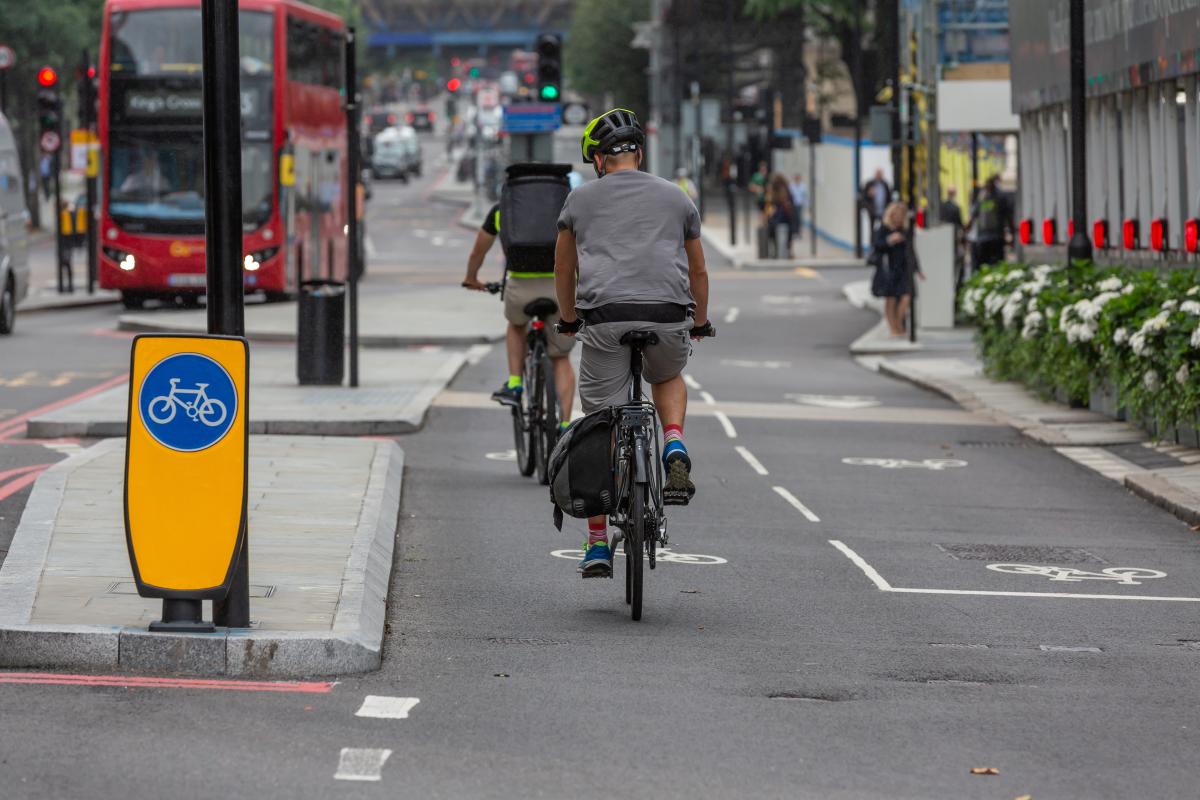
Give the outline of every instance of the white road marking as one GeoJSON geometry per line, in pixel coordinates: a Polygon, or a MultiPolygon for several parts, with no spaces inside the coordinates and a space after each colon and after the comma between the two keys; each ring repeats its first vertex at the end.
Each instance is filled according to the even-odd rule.
{"type": "Polygon", "coordinates": [[[51,441],[43,442],[41,445],[50,450],[61,454],[65,456],[71,456],[83,452],[85,448],[76,441],[67,440],[61,441],[51,441]]]}
{"type": "Polygon", "coordinates": [[[1123,484],[1125,477],[1130,474],[1144,472],[1143,468],[1116,456],[1101,448],[1089,447],[1054,447],[1057,452],[1077,463],[1100,474],[1104,477],[1111,479],[1123,484]]]}
{"type": "Polygon", "coordinates": [[[1142,580],[1165,578],[1167,573],[1152,569],[1115,567],[1102,569],[1099,573],[1071,568],[1022,564],[989,564],[986,569],[1002,573],[1039,576],[1048,578],[1052,581],[1067,582],[1080,582],[1086,580],[1103,580],[1116,582],[1123,585],[1139,585],[1142,580]]]}
{"type": "Polygon", "coordinates": [[[389,749],[341,748],[338,767],[334,776],[335,780],[380,782],[382,768],[393,751],[389,749]]]}
{"type": "Polygon", "coordinates": [[[440,247],[446,244],[446,239],[442,236],[434,235],[436,236],[431,237],[430,242],[434,247],[440,247]]]}
{"type": "Polygon", "coordinates": [[[837,540],[829,540],[829,543],[840,551],[867,576],[878,589],[882,591],[892,591],[890,584],[870,565],[855,552],[841,541],[837,540]]]}
{"type": "Polygon", "coordinates": [[[468,363],[473,366],[479,364],[493,349],[492,345],[486,344],[473,345],[466,351],[465,358],[468,363]]]}
{"type": "MultiPolygon", "coordinates": [[[[684,553],[676,553],[667,548],[657,547],[656,552],[656,561],[682,564],[699,565],[720,565],[729,563],[726,559],[720,557],[707,555],[684,553]]],[[[581,549],[565,549],[550,552],[553,557],[577,561],[583,559],[584,553],[581,549]]],[[[624,557],[623,548],[616,548],[612,555],[624,557]]],[[[643,552],[643,559],[648,557],[643,552]]]]}
{"type": "Polygon", "coordinates": [[[763,303],[775,305],[806,305],[812,302],[812,297],[803,295],[765,295],[761,298],[763,303]]]}
{"type": "Polygon", "coordinates": [[[420,702],[419,698],[367,695],[355,716],[360,717],[390,719],[408,719],[409,712],[420,702]]]}
{"type": "Polygon", "coordinates": [[[689,374],[684,374],[683,378],[686,385],[691,389],[695,391],[700,391],[702,387],[700,383],[694,379],[694,377],[689,374]]]}
{"type": "Polygon", "coordinates": [[[829,408],[854,409],[876,407],[881,405],[880,401],[870,396],[801,394],[786,394],[784,398],[806,405],[829,408]]]}
{"type": "Polygon", "coordinates": [[[489,460],[500,461],[515,461],[517,456],[516,452],[513,448],[509,450],[485,453],[485,458],[489,460]]]}
{"type": "Polygon", "coordinates": [[[364,237],[364,247],[365,255],[369,258],[373,258],[377,256],[377,251],[373,242],[373,240],[369,235],[364,237]]]}
{"type": "Polygon", "coordinates": [[[837,539],[828,542],[841,552],[869,578],[879,591],[892,593],[967,596],[1042,598],[1067,599],[1087,599],[1200,603],[1200,597],[1188,597],[1098,594],[1047,592],[941,589],[930,589],[893,587],[875,569],[853,550],[837,539]]]}
{"type": "Polygon", "coordinates": [[[724,413],[720,411],[714,411],[713,415],[722,426],[728,438],[733,439],[737,439],[737,434],[736,430],[728,416],[724,413]]]}
{"type": "Polygon", "coordinates": [[[741,310],[737,307],[732,307],[726,314],[724,318],[724,324],[733,324],[738,318],[741,310]]]}
{"type": "Polygon", "coordinates": [[[735,446],[737,451],[756,473],[762,476],[766,476],[770,473],[755,456],[744,446],[735,446]]]}
{"type": "Polygon", "coordinates": [[[711,405],[715,405],[716,403],[715,399],[712,394],[706,391],[701,391],[700,393],[701,397],[706,404],[711,405]]]}
{"type": "Polygon", "coordinates": [[[803,515],[811,522],[820,522],[819,517],[814,513],[789,491],[785,488],[781,486],[774,486],[773,490],[803,515]]]}
{"type": "Polygon", "coordinates": [[[728,359],[722,359],[720,363],[725,366],[753,369],[782,369],[791,367],[791,362],[787,361],[769,360],[758,361],[754,360],[728,359]]]}
{"type": "Polygon", "coordinates": [[[961,468],[967,466],[968,462],[958,459],[926,459],[922,461],[913,461],[905,459],[885,458],[865,458],[850,457],[842,459],[842,463],[850,465],[875,466],[886,469],[895,469],[914,468],[935,471],[941,471],[954,468],[961,468]]]}

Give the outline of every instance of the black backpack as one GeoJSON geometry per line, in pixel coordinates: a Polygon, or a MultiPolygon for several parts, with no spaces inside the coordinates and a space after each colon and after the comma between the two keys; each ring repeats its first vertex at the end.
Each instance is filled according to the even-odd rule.
{"type": "Polygon", "coordinates": [[[562,433],[550,455],[548,469],[551,499],[555,506],[554,521],[557,529],[562,530],[563,513],[578,518],[606,515],[612,511],[615,494],[611,469],[614,425],[614,411],[609,407],[590,414],[574,422],[562,433]]]}
{"type": "Polygon", "coordinates": [[[508,269],[514,271],[553,271],[554,251],[558,234],[557,221],[570,190],[570,184],[567,176],[571,169],[570,165],[522,163],[508,166],[500,200],[500,236],[508,264],[508,269]]]}

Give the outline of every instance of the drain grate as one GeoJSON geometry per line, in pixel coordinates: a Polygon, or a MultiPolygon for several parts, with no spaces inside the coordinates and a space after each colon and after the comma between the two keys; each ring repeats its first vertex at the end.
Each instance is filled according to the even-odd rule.
{"type": "Polygon", "coordinates": [[[567,645],[567,641],[540,638],[520,637],[489,637],[485,640],[491,644],[504,645],[545,646],[567,645]]]}
{"type": "MultiPolygon", "coordinates": [[[[137,595],[136,583],[129,581],[119,581],[110,584],[106,592],[107,594],[124,595],[137,595]]],[[[249,596],[253,598],[265,599],[272,597],[276,589],[275,585],[257,585],[251,584],[249,588],[249,596]]]]}
{"type": "Polygon", "coordinates": [[[1051,564],[1107,564],[1108,562],[1084,549],[1054,546],[1009,545],[962,543],[935,543],[935,546],[949,556],[957,560],[972,560],[993,562],[1051,564]]]}

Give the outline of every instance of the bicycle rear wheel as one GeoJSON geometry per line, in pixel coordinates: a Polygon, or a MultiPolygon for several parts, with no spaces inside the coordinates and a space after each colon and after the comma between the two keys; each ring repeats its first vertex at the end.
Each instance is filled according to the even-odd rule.
{"type": "Polygon", "coordinates": [[[542,485],[549,485],[549,475],[548,471],[550,454],[557,440],[559,421],[559,412],[557,392],[554,380],[554,372],[553,365],[549,357],[543,355],[537,368],[541,385],[540,400],[540,413],[535,421],[533,434],[537,442],[536,446],[537,452],[536,464],[537,478],[542,485]]]}
{"type": "Polygon", "coordinates": [[[631,517],[626,541],[627,581],[627,600],[630,604],[632,620],[639,621],[642,616],[643,578],[643,554],[646,531],[646,522],[645,485],[635,483],[632,490],[631,517]]]}
{"type": "Polygon", "coordinates": [[[529,437],[527,431],[527,426],[525,422],[526,416],[523,408],[512,408],[512,414],[516,459],[518,469],[521,475],[528,476],[534,471],[534,454],[529,444],[529,437]]]}

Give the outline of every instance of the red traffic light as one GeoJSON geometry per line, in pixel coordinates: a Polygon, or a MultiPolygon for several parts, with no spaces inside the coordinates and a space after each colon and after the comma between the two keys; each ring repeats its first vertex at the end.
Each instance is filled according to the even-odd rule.
{"type": "Polygon", "coordinates": [[[1135,250],[1140,248],[1140,234],[1138,221],[1134,219],[1127,219],[1123,221],[1122,230],[1122,241],[1124,249],[1129,250],[1135,250]]]}
{"type": "Polygon", "coordinates": [[[95,79],[96,75],[97,75],[97,71],[95,66],[88,66],[87,71],[87,77],[90,79],[95,79]]]}
{"type": "Polygon", "coordinates": [[[56,85],[58,78],[56,71],[52,68],[48,66],[44,66],[37,72],[37,80],[40,86],[47,88],[51,88],[56,85]]]}
{"type": "Polygon", "coordinates": [[[1169,229],[1167,220],[1162,218],[1155,218],[1151,224],[1151,246],[1154,251],[1165,252],[1168,248],[1169,243],[1168,232],[1169,229]]]}
{"type": "Polygon", "coordinates": [[[460,88],[462,83],[460,79],[456,78],[451,78],[447,83],[447,90],[452,93],[457,92],[460,88]]]}
{"type": "Polygon", "coordinates": [[[1048,246],[1052,246],[1057,244],[1057,227],[1055,218],[1044,218],[1042,226],[1042,233],[1043,243],[1048,246]]]}

